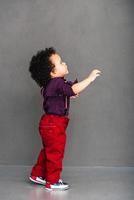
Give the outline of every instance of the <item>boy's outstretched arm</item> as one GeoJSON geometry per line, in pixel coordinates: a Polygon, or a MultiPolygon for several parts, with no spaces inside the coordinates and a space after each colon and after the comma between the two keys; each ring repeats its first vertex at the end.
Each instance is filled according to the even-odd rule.
{"type": "Polygon", "coordinates": [[[73,89],[74,93],[77,93],[75,94],[79,93],[85,89],[89,84],[95,80],[97,76],[100,76],[99,72],[100,73],[102,72],[96,69],[95,69],[93,70],[92,71],[88,77],[81,81],[72,85],[72,91],[73,89]]]}

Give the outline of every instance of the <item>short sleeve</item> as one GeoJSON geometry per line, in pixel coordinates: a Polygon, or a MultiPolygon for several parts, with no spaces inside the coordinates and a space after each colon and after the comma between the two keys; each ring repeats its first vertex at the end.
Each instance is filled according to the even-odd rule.
{"type": "Polygon", "coordinates": [[[67,83],[71,85],[71,86],[76,83],[78,83],[78,79],[76,77],[75,81],[67,81],[67,83]]]}
{"type": "Polygon", "coordinates": [[[78,81],[76,79],[74,82],[70,81],[65,81],[64,79],[60,79],[58,80],[57,89],[58,93],[62,94],[66,96],[70,96],[68,97],[76,95],[73,90],[72,87],[72,85],[76,82],[78,81]]]}

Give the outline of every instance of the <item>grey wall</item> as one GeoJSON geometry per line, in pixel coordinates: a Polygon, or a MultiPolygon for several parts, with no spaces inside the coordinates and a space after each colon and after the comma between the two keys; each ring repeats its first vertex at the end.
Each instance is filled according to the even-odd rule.
{"type": "Polygon", "coordinates": [[[106,166],[134,166],[134,134],[133,130],[134,118],[134,108],[133,104],[134,100],[134,68],[133,64],[134,58],[133,52],[134,48],[134,1],[130,0],[70,0],[66,1],[58,0],[6,0],[0,2],[0,98],[0,132],[1,136],[0,143],[0,164],[23,165],[30,165],[34,164],[42,145],[38,130],[38,123],[43,112],[42,105],[42,98],[40,94],[40,89],[30,77],[28,70],[29,61],[34,53],[39,49],[43,49],[49,46],[54,46],[67,64],[70,72],[67,78],[73,80],[77,77],[79,81],[86,77],[90,73],[92,69],[97,68],[102,71],[102,75],[83,91],[77,99],[71,99],[70,116],[70,122],[67,131],[67,142],[64,163],[65,166],[93,166],[97,165],[106,166]]]}

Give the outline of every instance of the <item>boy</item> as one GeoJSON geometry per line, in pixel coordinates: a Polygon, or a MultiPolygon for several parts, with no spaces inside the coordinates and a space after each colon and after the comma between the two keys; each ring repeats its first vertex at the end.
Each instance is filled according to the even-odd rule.
{"type": "Polygon", "coordinates": [[[44,185],[46,190],[65,190],[70,188],[69,184],[62,181],[60,177],[62,170],[62,162],[64,157],[64,153],[66,141],[66,129],[70,120],[69,116],[70,98],[74,98],[78,96],[78,94],[86,88],[89,84],[95,80],[97,76],[100,76],[101,71],[94,69],[87,78],[80,82],[76,79],[75,81],[66,81],[65,76],[69,73],[67,64],[62,60],[60,56],[53,47],[51,47],[44,50],[38,51],[36,55],[33,56],[31,60],[29,69],[31,76],[41,88],[41,93],[44,99],[43,104],[43,108],[45,112],[42,116],[39,123],[39,131],[42,141],[43,147],[40,152],[36,163],[33,167],[31,173],[30,177],[29,177],[31,181],[44,185]]]}

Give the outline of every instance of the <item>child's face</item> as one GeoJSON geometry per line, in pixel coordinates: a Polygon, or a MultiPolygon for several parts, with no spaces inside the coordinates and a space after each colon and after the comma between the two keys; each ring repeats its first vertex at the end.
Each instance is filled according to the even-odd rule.
{"type": "Polygon", "coordinates": [[[65,75],[69,73],[66,63],[62,61],[61,57],[59,56],[60,55],[56,53],[56,54],[51,55],[50,59],[53,64],[55,65],[54,70],[54,71],[53,73],[52,70],[50,74],[52,78],[55,77],[64,77],[65,75]]]}

